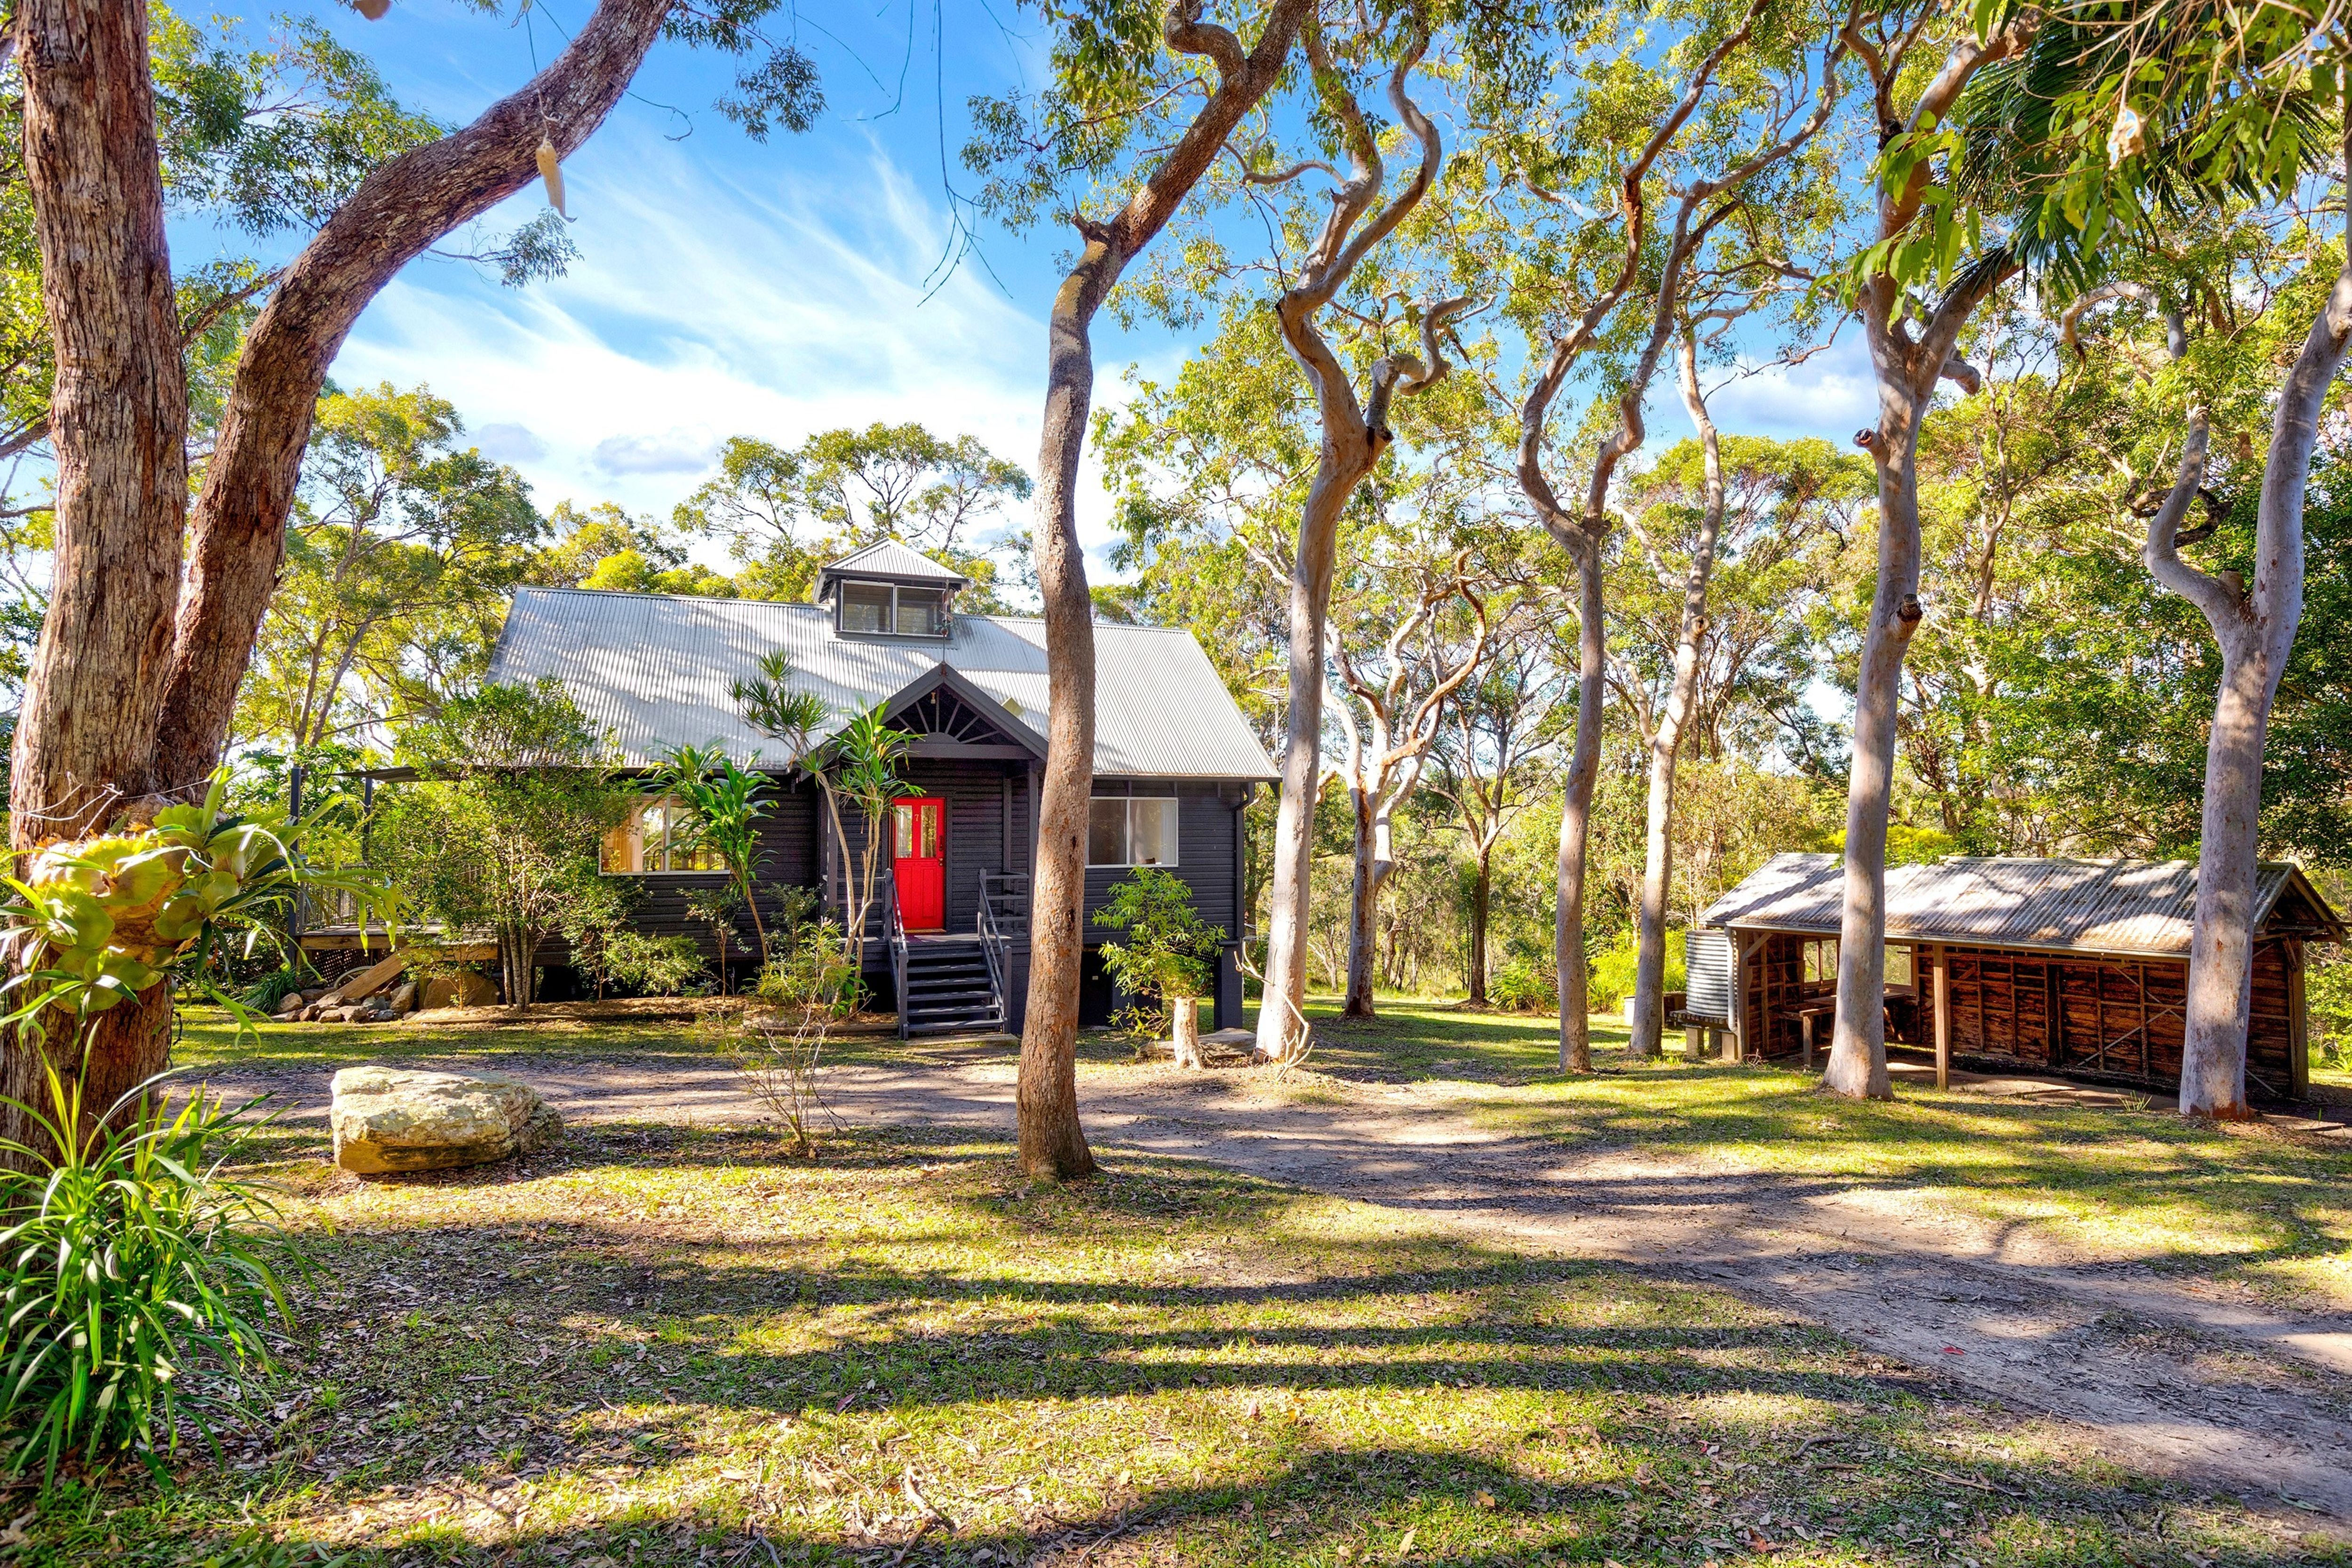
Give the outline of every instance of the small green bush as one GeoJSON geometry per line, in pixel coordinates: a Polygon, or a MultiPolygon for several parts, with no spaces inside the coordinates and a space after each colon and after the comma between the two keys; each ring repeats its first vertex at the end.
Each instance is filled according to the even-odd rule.
{"type": "MultiPolygon", "coordinates": [[[[1590,960],[1588,971],[1588,1006],[1595,1013],[1616,1012],[1634,991],[1638,961],[1638,932],[1628,928],[1590,960]]],[[[1687,974],[1681,931],[1670,930],[1666,932],[1664,990],[1675,991],[1686,989],[1687,974]]]]}
{"type": "Polygon", "coordinates": [[[1515,956],[1505,963],[1489,979],[1487,989],[1488,999],[1497,1007],[1528,1012],[1548,1012],[1558,1008],[1558,994],[1554,977],[1529,957],[1515,956]]]}
{"type": "Polygon", "coordinates": [[[20,1472],[39,1462],[53,1479],[59,1459],[77,1450],[86,1460],[128,1449],[174,1448],[184,1419],[209,1436],[211,1416],[247,1413],[241,1385],[272,1365],[262,1326],[270,1315],[289,1321],[284,1289],[257,1240],[274,1229],[274,1215],[255,1186],[222,1175],[220,1167],[244,1136],[236,1113],[201,1095],[167,1113],[152,1083],[100,1119],[84,1118],[78,1083],[65,1084],[51,1067],[47,1115],[27,1107],[38,1146],[0,1141],[0,1155],[22,1169],[0,1167],[0,1211],[15,1220],[0,1236],[0,1428],[13,1446],[10,1467],[20,1472]]]}

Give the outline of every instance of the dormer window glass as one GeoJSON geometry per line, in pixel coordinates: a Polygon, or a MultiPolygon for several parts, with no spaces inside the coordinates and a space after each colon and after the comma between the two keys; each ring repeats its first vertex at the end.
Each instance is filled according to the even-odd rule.
{"type": "Polygon", "coordinates": [[[845,580],[838,586],[837,626],[841,633],[943,637],[949,634],[948,595],[940,589],[845,580]]]}
{"type": "Polygon", "coordinates": [[[840,629],[846,632],[882,634],[892,629],[894,589],[887,584],[844,583],[840,590],[840,629]]]}

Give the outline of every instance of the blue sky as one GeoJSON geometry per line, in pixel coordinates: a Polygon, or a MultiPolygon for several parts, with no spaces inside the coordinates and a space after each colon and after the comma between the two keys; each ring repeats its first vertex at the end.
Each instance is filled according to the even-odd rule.
{"type": "MultiPolygon", "coordinates": [[[[368,308],[332,372],[342,384],[425,383],[456,404],[483,450],[523,470],[543,507],[568,499],[664,513],[706,473],[716,443],[740,433],[791,443],[815,430],[888,418],[978,437],[1002,455],[1034,467],[1043,383],[1044,310],[1058,282],[1066,229],[982,235],[985,267],[969,259],[941,280],[937,268],[953,230],[945,178],[960,179],[967,97],[1034,81],[1037,39],[1030,19],[1004,1],[932,12],[902,0],[895,6],[825,15],[799,36],[824,70],[829,107],[813,132],[754,144],[709,107],[732,75],[721,56],[659,44],[630,96],[564,170],[579,259],[564,279],[512,290],[478,266],[428,258],[413,264],[368,308]]],[[[590,11],[589,0],[533,0],[527,28],[444,0],[399,0],[375,24],[337,5],[317,10],[340,37],[370,54],[403,102],[457,123],[522,83],[590,11]]],[[[1718,424],[1728,432],[1845,437],[1874,418],[1868,365],[1852,340],[1795,371],[1738,382],[1714,401],[1718,424]]],[[[1129,363],[1166,376],[1187,345],[1153,328],[1125,334],[1107,316],[1097,324],[1098,402],[1117,400],[1129,363]]],[[[1661,447],[1688,428],[1670,387],[1663,387],[1651,440],[1661,447]]],[[[541,209],[536,184],[486,220],[487,232],[508,230],[541,209]]],[[[1090,547],[1101,543],[1108,502],[1088,480],[1080,516],[1090,547]]]]}

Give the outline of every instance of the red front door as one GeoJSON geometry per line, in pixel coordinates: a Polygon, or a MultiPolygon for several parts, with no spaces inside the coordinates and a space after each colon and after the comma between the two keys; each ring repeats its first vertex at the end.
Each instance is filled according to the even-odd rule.
{"type": "Polygon", "coordinates": [[[902,923],[908,931],[933,931],[944,930],[944,871],[942,837],[943,801],[936,798],[906,798],[893,802],[893,867],[902,923]]]}

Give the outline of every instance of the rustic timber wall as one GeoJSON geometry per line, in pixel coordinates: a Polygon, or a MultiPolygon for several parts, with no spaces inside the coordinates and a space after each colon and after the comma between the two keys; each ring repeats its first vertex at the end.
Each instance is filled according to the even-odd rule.
{"type": "MultiPolygon", "coordinates": [[[[2178,1088],[2180,1067],[2186,987],[2186,961],[1945,945],[1953,1057],[1977,1065],[2044,1071],[2163,1089],[2178,1088]]],[[[2298,942],[2270,937],[2255,947],[2249,1037],[2249,1089],[2265,1099],[2292,1099],[2305,1092],[2306,1035],[2298,942]]],[[[1744,967],[1747,1038],[1766,1057],[1786,1056],[1801,1049],[1798,1006],[1823,999],[1829,986],[1801,980],[1802,936],[1775,933],[1748,939],[1755,945],[1744,967]]],[[[1930,976],[1935,947],[1920,943],[1915,950],[1915,972],[1920,980],[1917,1026],[1903,1031],[1904,1044],[1933,1043],[1930,976]]],[[[1816,1024],[1816,1049],[1826,1045],[1828,1030],[1816,1024]]]]}

